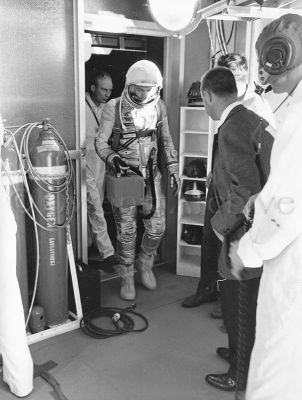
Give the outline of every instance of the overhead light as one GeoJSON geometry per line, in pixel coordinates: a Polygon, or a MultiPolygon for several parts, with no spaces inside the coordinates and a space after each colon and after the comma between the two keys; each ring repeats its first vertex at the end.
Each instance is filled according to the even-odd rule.
{"type": "Polygon", "coordinates": [[[201,3],[203,0],[148,0],[148,5],[150,13],[155,22],[165,31],[172,35],[180,37],[185,35],[193,31],[197,27],[201,20],[201,16],[198,12],[201,8],[201,3]]]}

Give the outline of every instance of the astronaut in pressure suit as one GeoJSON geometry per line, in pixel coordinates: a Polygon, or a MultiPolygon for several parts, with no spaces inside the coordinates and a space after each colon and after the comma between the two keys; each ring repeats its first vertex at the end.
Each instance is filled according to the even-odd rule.
{"type": "MultiPolygon", "coordinates": [[[[3,379],[8,385],[12,393],[19,397],[25,397],[33,390],[33,363],[27,343],[24,316],[24,312],[16,272],[16,231],[17,229],[14,216],[10,207],[0,173],[0,208],[1,212],[0,225],[0,353],[3,359],[3,379]]],[[[3,143],[3,129],[2,120],[0,114],[0,150],[3,143]]]]}
{"type": "MultiPolygon", "coordinates": [[[[162,87],[162,77],[157,65],[147,60],[140,60],[132,65],[127,72],[125,88],[120,98],[110,100],[104,107],[99,129],[95,142],[97,153],[110,169],[115,169],[117,163],[122,169],[132,168],[137,169],[143,177],[145,182],[145,197],[143,205],[143,213],[150,213],[153,203],[153,215],[149,218],[144,220],[144,231],[139,255],[136,264],[136,269],[140,272],[142,284],[151,291],[157,288],[156,280],[152,271],[155,256],[165,229],[165,222],[166,200],[163,188],[162,173],[158,167],[158,151],[162,153],[169,176],[170,187],[177,193],[179,187],[178,164],[178,154],[174,147],[169,130],[166,106],[160,98],[160,91],[162,87]],[[152,182],[153,180],[156,200],[156,206],[152,200],[152,182]],[[152,167],[150,176],[150,160],[152,160],[152,167]]],[[[134,270],[138,208],[134,204],[127,207],[113,207],[113,214],[117,229],[117,249],[119,260],[119,269],[122,280],[120,294],[121,298],[132,301],[135,297],[134,270]]]]}
{"type": "MultiPolygon", "coordinates": [[[[233,243],[229,254],[232,261],[234,275],[238,277],[243,266],[254,268],[263,265],[263,269],[258,296],[256,323],[256,337],[250,363],[246,396],[246,400],[300,400],[302,396],[301,382],[302,378],[301,360],[302,356],[301,336],[302,326],[302,172],[301,164],[302,132],[301,116],[302,102],[302,16],[294,14],[286,14],[266,25],[257,40],[256,47],[259,64],[258,76],[262,84],[271,84],[274,93],[289,93],[280,104],[284,109],[284,120],[278,128],[272,150],[270,175],[264,187],[257,197],[254,204],[254,216],[252,228],[242,237],[239,243],[233,243]]],[[[251,199],[246,208],[247,215],[253,203],[251,199]]]]}

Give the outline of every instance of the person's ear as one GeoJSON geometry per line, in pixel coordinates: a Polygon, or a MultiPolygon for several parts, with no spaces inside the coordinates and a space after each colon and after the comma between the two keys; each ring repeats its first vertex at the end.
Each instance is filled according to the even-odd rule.
{"type": "Polygon", "coordinates": [[[94,84],[93,83],[90,87],[91,92],[94,94],[96,90],[96,85],[94,84]]]}
{"type": "Polygon", "coordinates": [[[208,91],[203,91],[203,97],[207,103],[211,103],[212,101],[212,93],[208,91]]]}

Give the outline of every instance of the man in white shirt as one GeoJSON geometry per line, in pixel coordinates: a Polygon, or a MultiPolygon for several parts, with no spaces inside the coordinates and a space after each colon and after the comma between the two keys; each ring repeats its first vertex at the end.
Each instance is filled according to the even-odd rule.
{"type": "Polygon", "coordinates": [[[93,78],[85,97],[86,107],[86,139],[87,143],[86,158],[87,162],[86,173],[87,197],[88,227],[88,242],[94,242],[103,260],[111,264],[115,263],[114,254],[114,249],[107,231],[107,225],[104,213],[103,206],[105,186],[105,172],[106,168],[105,164],[98,156],[95,149],[95,137],[98,130],[103,108],[105,104],[110,98],[113,87],[112,79],[108,72],[104,71],[99,71],[93,78]]]}
{"type": "Polygon", "coordinates": [[[275,93],[287,93],[291,100],[287,107],[287,113],[282,125],[277,130],[271,156],[271,170],[267,183],[257,197],[254,206],[255,211],[252,228],[243,236],[239,243],[233,243],[230,253],[234,275],[240,276],[242,267],[253,268],[263,265],[263,269],[258,296],[255,344],[252,353],[249,371],[246,400],[297,400],[302,398],[302,391],[301,387],[302,375],[301,361],[302,357],[301,334],[302,330],[302,177],[301,159],[302,137],[301,111],[302,107],[302,17],[294,14],[286,14],[266,26],[258,38],[256,45],[259,63],[259,76],[261,83],[271,85],[275,93]]]}
{"type": "Polygon", "coordinates": [[[266,100],[259,94],[254,86],[248,84],[248,65],[246,57],[244,55],[237,53],[229,53],[219,57],[217,61],[217,66],[221,66],[230,69],[233,73],[235,78],[238,91],[238,100],[242,102],[245,107],[253,111],[268,122],[270,126],[269,130],[272,135],[276,127],[276,123],[275,118],[270,106],[266,100]]]}

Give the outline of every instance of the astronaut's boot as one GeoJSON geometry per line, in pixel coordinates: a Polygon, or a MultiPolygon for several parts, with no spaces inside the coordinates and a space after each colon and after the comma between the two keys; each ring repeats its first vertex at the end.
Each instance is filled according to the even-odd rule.
{"type": "Polygon", "coordinates": [[[137,270],[140,272],[142,285],[143,284],[147,289],[151,290],[155,290],[157,286],[156,280],[152,270],[154,262],[154,257],[153,255],[149,255],[144,252],[141,251],[137,260],[136,265],[137,270]]]}
{"type": "Polygon", "coordinates": [[[134,283],[134,267],[133,265],[129,266],[120,265],[119,268],[119,272],[122,279],[121,284],[120,293],[120,297],[125,300],[129,300],[130,301],[135,299],[136,295],[136,293],[134,283]]]}

